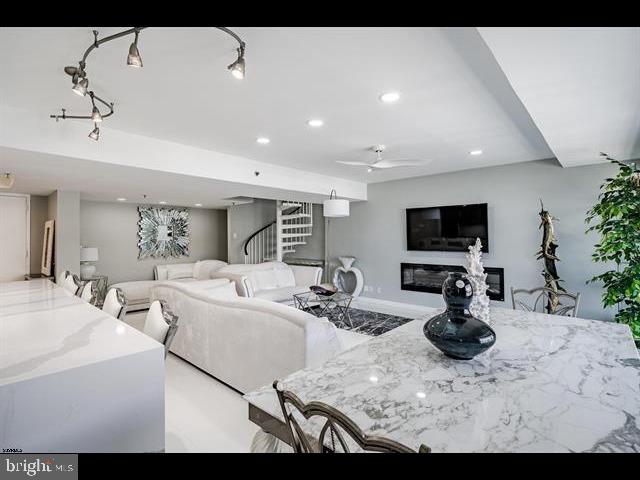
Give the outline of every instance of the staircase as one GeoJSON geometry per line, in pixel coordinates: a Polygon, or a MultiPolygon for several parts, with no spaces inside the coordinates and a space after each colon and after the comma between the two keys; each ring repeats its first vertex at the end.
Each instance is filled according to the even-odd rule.
{"type": "Polygon", "coordinates": [[[276,220],[264,226],[249,237],[244,246],[244,261],[248,264],[260,263],[267,261],[282,261],[284,256],[289,253],[294,253],[296,246],[306,244],[306,238],[312,235],[313,219],[313,203],[278,200],[276,204],[276,220]]]}

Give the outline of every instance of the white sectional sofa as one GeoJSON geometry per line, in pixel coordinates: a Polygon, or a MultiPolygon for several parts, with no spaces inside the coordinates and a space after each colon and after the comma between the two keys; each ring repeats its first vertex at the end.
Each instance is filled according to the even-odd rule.
{"type": "Polygon", "coordinates": [[[190,263],[158,265],[154,268],[154,280],[132,281],[119,283],[111,285],[111,287],[118,287],[123,291],[127,300],[127,311],[132,311],[148,309],[150,304],[150,289],[160,281],[164,281],[169,280],[183,282],[192,282],[210,279],[212,274],[217,270],[227,265],[226,262],[218,260],[204,260],[190,263]]]}
{"type": "Polygon", "coordinates": [[[291,265],[281,262],[266,262],[259,264],[236,264],[224,266],[211,274],[211,278],[226,278],[234,282],[239,296],[258,298],[275,302],[292,302],[293,294],[307,292],[310,286],[321,284],[322,268],[316,267],[291,265]]]}
{"type": "Polygon", "coordinates": [[[329,321],[285,305],[259,298],[247,298],[238,296],[235,284],[224,277],[206,282],[183,283],[172,281],[158,282],[151,289],[151,300],[161,299],[167,302],[171,309],[179,318],[179,327],[170,350],[174,353],[241,392],[247,392],[274,381],[300,369],[321,364],[344,349],[368,339],[365,335],[338,329],[329,321]]]}

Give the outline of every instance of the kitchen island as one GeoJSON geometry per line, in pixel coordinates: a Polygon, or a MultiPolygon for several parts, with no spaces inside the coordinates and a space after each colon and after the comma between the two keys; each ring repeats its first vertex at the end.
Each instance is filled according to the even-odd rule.
{"type": "Polygon", "coordinates": [[[160,343],[76,297],[47,279],[0,283],[0,448],[10,451],[35,452],[155,452],[164,451],[164,348],[160,343]]]}
{"type": "MultiPolygon", "coordinates": [[[[415,449],[424,443],[437,452],[640,452],[640,359],[628,325],[496,308],[492,308],[491,317],[497,340],[493,348],[469,361],[447,358],[424,337],[422,331],[425,321],[442,310],[438,310],[345,351],[318,367],[301,370],[281,379],[284,388],[296,394],[303,402],[320,401],[336,407],[354,421],[365,433],[389,438],[415,449]]],[[[290,441],[276,394],[270,384],[244,396],[249,403],[249,419],[286,443],[290,441]]],[[[305,432],[317,437],[322,423],[309,420],[305,432]]]]}

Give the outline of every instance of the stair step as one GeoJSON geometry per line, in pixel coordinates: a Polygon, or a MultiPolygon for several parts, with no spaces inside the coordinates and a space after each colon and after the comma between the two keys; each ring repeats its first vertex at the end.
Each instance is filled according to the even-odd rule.
{"type": "Polygon", "coordinates": [[[284,247],[288,246],[297,245],[304,245],[307,243],[303,241],[296,241],[284,242],[284,241],[282,242],[284,247]]]}
{"type": "Polygon", "coordinates": [[[287,230],[291,229],[300,228],[309,228],[313,227],[313,224],[311,223],[309,224],[283,224],[281,228],[282,228],[282,230],[288,229],[287,230]]]}
{"type": "Polygon", "coordinates": [[[283,201],[281,205],[283,209],[284,208],[288,208],[301,207],[302,205],[301,203],[291,202],[285,202],[283,201]]]}
{"type": "Polygon", "coordinates": [[[294,214],[282,215],[281,219],[282,218],[284,220],[290,219],[307,218],[311,218],[312,216],[311,214],[307,214],[302,213],[298,214],[294,214]]]}
{"type": "Polygon", "coordinates": [[[310,232],[307,232],[303,233],[292,233],[282,234],[281,237],[284,238],[292,238],[299,237],[310,236],[313,234],[310,232]]]}

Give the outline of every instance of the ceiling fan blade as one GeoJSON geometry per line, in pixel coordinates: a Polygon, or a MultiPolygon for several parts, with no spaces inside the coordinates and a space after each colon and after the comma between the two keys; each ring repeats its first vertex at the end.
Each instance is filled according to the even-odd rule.
{"type": "Polygon", "coordinates": [[[342,161],[338,160],[335,162],[346,165],[361,166],[370,166],[370,164],[365,162],[355,161],[342,161]]]}
{"type": "Polygon", "coordinates": [[[381,169],[399,167],[422,166],[427,165],[432,161],[428,160],[415,160],[407,159],[405,160],[382,160],[373,164],[377,168],[383,168],[381,169]]]}

